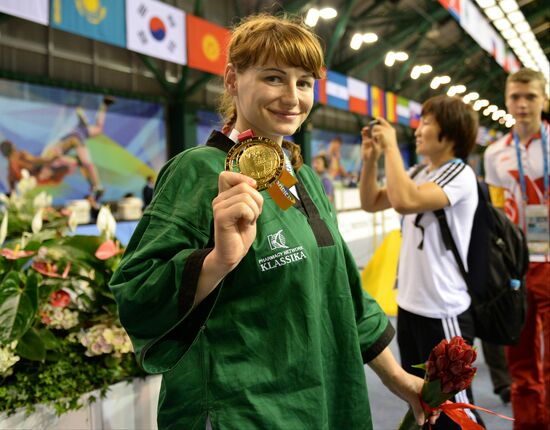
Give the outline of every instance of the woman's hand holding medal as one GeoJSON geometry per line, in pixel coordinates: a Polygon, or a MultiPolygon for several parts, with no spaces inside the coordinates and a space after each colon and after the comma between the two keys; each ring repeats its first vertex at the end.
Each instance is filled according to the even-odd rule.
{"type": "Polygon", "coordinates": [[[256,181],[248,176],[233,172],[224,171],[220,173],[218,184],[218,195],[212,202],[214,218],[214,235],[215,245],[212,256],[222,268],[226,269],[227,273],[237,266],[248,251],[256,236],[256,222],[262,210],[263,204],[263,197],[256,189],[256,181]]]}

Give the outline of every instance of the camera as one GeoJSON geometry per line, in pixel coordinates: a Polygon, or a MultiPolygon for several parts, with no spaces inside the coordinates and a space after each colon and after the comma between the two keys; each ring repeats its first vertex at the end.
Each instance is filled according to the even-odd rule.
{"type": "Polygon", "coordinates": [[[367,136],[370,138],[372,138],[372,128],[376,125],[380,124],[380,121],[376,119],[371,121],[368,124],[367,136]]]}

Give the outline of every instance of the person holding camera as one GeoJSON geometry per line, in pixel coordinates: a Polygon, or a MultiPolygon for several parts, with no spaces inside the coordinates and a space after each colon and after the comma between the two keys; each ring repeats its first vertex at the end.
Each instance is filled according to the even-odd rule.
{"type": "MultiPolygon", "coordinates": [[[[406,172],[399,149],[395,129],[385,120],[380,118],[373,124],[362,129],[362,152],[363,164],[360,182],[361,207],[368,212],[381,211],[392,207],[403,216],[402,229],[402,242],[399,259],[397,301],[398,305],[397,338],[403,369],[423,377],[424,371],[412,366],[426,362],[432,349],[444,338],[449,340],[454,336],[461,336],[471,345],[474,339],[473,320],[469,309],[471,300],[465,283],[452,252],[445,249],[436,217],[432,211],[443,209],[459,251],[465,262],[478,198],[475,172],[463,161],[474,147],[478,126],[477,114],[459,98],[444,95],[430,98],[423,104],[421,122],[415,133],[417,154],[424,158],[425,163],[406,172]],[[387,187],[380,187],[376,179],[378,159],[383,153],[387,187]]],[[[443,414],[433,429],[456,429],[460,428],[443,414]]],[[[470,389],[457,394],[454,400],[458,402],[473,403],[470,389]]],[[[480,424],[480,417],[467,410],[468,415],[480,424]]]]}

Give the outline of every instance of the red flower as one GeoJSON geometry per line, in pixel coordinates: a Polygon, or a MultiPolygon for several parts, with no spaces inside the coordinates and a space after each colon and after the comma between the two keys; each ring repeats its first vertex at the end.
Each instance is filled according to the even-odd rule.
{"type": "Polygon", "coordinates": [[[30,251],[18,250],[17,248],[13,250],[11,249],[5,248],[0,250],[0,255],[10,260],[14,260],[27,257],[34,254],[34,251],[30,251]]]}
{"type": "Polygon", "coordinates": [[[470,366],[475,359],[477,354],[474,349],[465,342],[463,338],[456,336],[449,342],[442,340],[432,351],[426,365],[429,381],[440,379],[443,393],[459,392],[463,389],[465,385],[468,386],[475,373],[476,369],[470,366]]]}
{"type": "Polygon", "coordinates": [[[108,240],[99,246],[95,254],[96,258],[102,260],[106,260],[110,258],[123,252],[123,250],[119,247],[118,243],[116,243],[112,240],[108,240]]]}
{"type": "Polygon", "coordinates": [[[57,273],[57,266],[58,265],[39,261],[34,261],[31,267],[40,273],[44,275],[49,277],[62,278],[67,278],[72,263],[67,263],[66,267],[62,274],[57,273]]]}
{"type": "Polygon", "coordinates": [[[57,290],[50,295],[50,301],[49,299],[50,304],[54,307],[61,307],[63,308],[69,305],[70,301],[70,295],[66,292],[62,290],[57,290]]]}

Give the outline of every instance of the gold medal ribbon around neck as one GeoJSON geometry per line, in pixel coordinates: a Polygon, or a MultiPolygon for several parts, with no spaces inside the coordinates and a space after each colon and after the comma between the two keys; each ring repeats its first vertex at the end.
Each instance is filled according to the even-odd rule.
{"type": "Polygon", "coordinates": [[[298,182],[285,168],[284,155],[280,146],[272,140],[268,138],[259,136],[254,136],[246,132],[239,135],[239,138],[246,136],[231,148],[228,153],[225,162],[225,170],[240,173],[248,176],[256,180],[258,191],[267,190],[274,201],[281,209],[286,210],[295,204],[296,200],[289,189],[298,182]]]}

